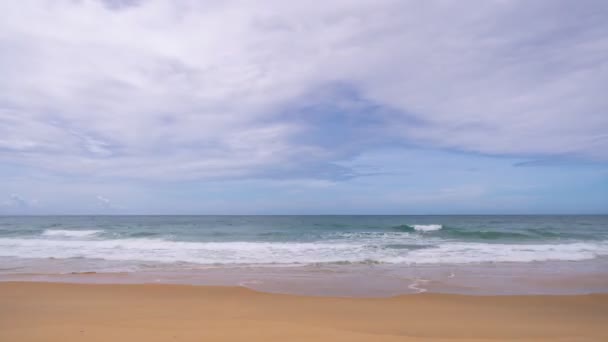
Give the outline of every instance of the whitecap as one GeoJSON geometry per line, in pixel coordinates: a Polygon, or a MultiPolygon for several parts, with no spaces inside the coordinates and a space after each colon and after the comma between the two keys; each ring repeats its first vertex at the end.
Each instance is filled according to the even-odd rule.
{"type": "Polygon", "coordinates": [[[43,236],[52,237],[58,237],[77,238],[90,237],[94,236],[103,232],[104,231],[98,230],[66,230],[46,229],[42,234],[43,236]]]}
{"type": "Polygon", "coordinates": [[[586,260],[608,255],[608,242],[588,242],[534,245],[467,243],[445,242],[422,249],[404,249],[386,248],[384,244],[370,244],[366,241],[336,243],[318,242],[195,242],[170,241],[161,239],[62,239],[0,238],[0,256],[24,258],[77,258],[170,263],[178,263],[183,262],[206,265],[253,265],[299,265],[329,263],[368,263],[372,262],[394,264],[451,264],[493,262],[526,262],[556,260],[586,260]]]}
{"type": "Polygon", "coordinates": [[[413,225],[414,230],[419,231],[426,232],[431,231],[435,231],[440,230],[443,228],[442,225],[436,224],[431,224],[429,225],[413,225]]]}

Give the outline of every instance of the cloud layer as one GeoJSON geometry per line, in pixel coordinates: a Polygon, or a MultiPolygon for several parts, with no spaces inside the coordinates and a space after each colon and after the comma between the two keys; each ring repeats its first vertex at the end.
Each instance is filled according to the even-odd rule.
{"type": "Polygon", "coordinates": [[[608,3],[604,1],[333,1],[322,3],[271,1],[24,1],[0,3],[0,158],[5,162],[69,175],[135,179],[206,179],[263,177],[336,178],[357,176],[358,170],[338,163],[379,146],[401,144],[500,155],[608,160],[608,22],[608,3]]]}

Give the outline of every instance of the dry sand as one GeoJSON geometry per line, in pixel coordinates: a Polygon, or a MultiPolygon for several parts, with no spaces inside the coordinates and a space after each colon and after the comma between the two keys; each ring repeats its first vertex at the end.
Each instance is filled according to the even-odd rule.
{"type": "Polygon", "coordinates": [[[111,341],[313,341],[497,341],[506,340],[529,341],[608,341],[608,294],[572,296],[470,296],[432,294],[408,295],[391,298],[344,298],[308,297],[260,293],[241,288],[170,285],[100,285],[33,283],[0,283],[0,342],[29,341],[111,341]]]}

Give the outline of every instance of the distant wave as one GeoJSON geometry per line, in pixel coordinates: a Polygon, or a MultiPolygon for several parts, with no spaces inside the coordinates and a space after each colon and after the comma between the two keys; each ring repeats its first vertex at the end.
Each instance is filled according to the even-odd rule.
{"type": "Polygon", "coordinates": [[[439,224],[417,225],[405,225],[393,226],[392,229],[400,232],[415,233],[434,233],[433,236],[445,238],[451,238],[462,239],[470,241],[483,240],[503,240],[507,241],[522,240],[531,240],[544,241],[562,239],[562,238],[574,240],[590,240],[589,234],[582,234],[575,232],[560,233],[551,231],[547,229],[529,228],[516,231],[512,231],[485,229],[480,229],[462,228],[450,226],[444,226],[439,224]]]}
{"type": "Polygon", "coordinates": [[[129,234],[129,237],[137,238],[144,237],[150,237],[159,235],[158,233],[152,232],[137,232],[129,234]]]}
{"type": "Polygon", "coordinates": [[[454,229],[450,229],[445,232],[445,236],[456,238],[486,240],[514,239],[517,240],[534,239],[534,236],[523,233],[511,232],[489,231],[469,231],[454,229]]]}
{"type": "Polygon", "coordinates": [[[544,229],[535,229],[533,228],[516,231],[479,230],[462,229],[458,228],[448,227],[441,232],[441,236],[444,237],[473,241],[477,240],[510,241],[557,241],[561,239],[578,240],[590,240],[590,236],[574,232],[560,233],[554,232],[544,229]]]}
{"type": "Polygon", "coordinates": [[[491,262],[525,262],[548,261],[574,261],[589,260],[608,255],[608,240],[594,243],[585,242],[556,244],[506,244],[468,243],[444,243],[428,249],[420,249],[387,261],[393,263],[432,264],[461,264],[491,262]]]}
{"type": "Polygon", "coordinates": [[[89,237],[94,236],[103,232],[102,230],[66,230],[46,229],[42,234],[43,236],[52,237],[59,237],[76,238],[89,237]]]}
{"type": "Polygon", "coordinates": [[[419,231],[426,232],[431,231],[435,231],[440,230],[443,228],[442,225],[436,224],[431,224],[429,225],[413,225],[414,230],[419,231]]]}
{"type": "Polygon", "coordinates": [[[401,231],[406,231],[415,232],[413,231],[424,232],[437,231],[442,229],[443,227],[442,225],[438,224],[433,224],[423,225],[419,224],[415,225],[409,225],[403,224],[405,225],[401,225],[393,227],[393,228],[398,230],[401,231]]]}

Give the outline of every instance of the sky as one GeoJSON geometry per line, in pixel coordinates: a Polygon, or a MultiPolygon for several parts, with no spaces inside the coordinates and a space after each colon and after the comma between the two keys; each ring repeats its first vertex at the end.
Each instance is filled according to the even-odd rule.
{"type": "Polygon", "coordinates": [[[467,0],[463,1],[351,0],[303,1],[24,0],[0,2],[0,214],[557,214],[608,214],[608,1],[599,0],[467,0]]]}

